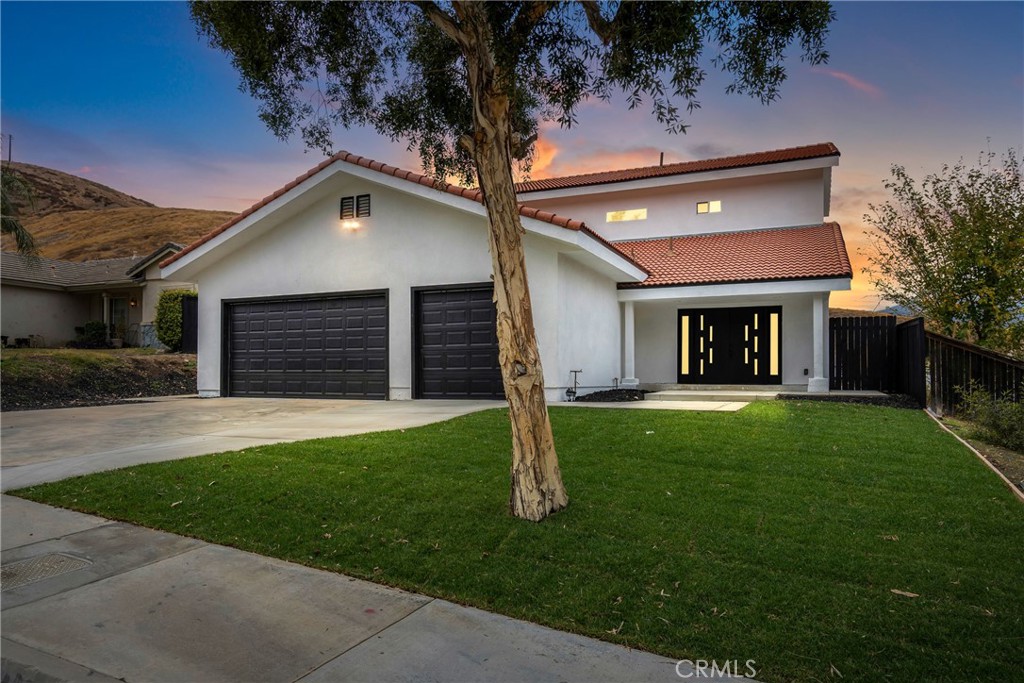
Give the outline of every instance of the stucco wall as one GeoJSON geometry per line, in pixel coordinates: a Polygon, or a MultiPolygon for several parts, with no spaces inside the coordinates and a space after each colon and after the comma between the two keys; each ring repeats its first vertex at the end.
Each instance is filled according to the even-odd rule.
{"type": "Polygon", "coordinates": [[[82,325],[89,320],[90,306],[88,295],[77,295],[61,291],[37,289],[4,284],[0,289],[0,334],[10,337],[9,343],[14,344],[14,338],[22,338],[31,335],[41,335],[46,346],[60,346],[76,338],[74,327],[82,325]]]}
{"type": "Polygon", "coordinates": [[[580,394],[611,387],[615,378],[621,378],[621,315],[615,282],[567,256],[560,256],[559,261],[558,310],[558,387],[548,385],[549,389],[557,388],[560,401],[564,399],[565,389],[572,384],[571,370],[580,369],[584,372],[579,376],[580,394]]]}
{"type": "Polygon", "coordinates": [[[824,220],[823,194],[826,171],[815,169],[794,172],[638,190],[590,194],[563,198],[537,199],[525,194],[523,199],[530,205],[583,221],[606,238],[613,241],[680,235],[819,224],[824,220]],[[647,219],[643,220],[608,223],[606,212],[647,208],[647,219]],[[720,200],[723,206],[720,213],[696,214],[696,202],[720,200]]]}
{"type": "MultiPolygon", "coordinates": [[[[200,293],[198,383],[201,395],[220,395],[222,299],[376,290],[389,291],[389,366],[391,399],[403,399],[411,397],[411,288],[490,281],[491,269],[485,219],[344,174],[330,178],[322,198],[272,229],[246,243],[195,276],[200,293]],[[372,195],[372,218],[360,219],[361,227],[351,232],[340,225],[338,197],[365,193],[372,195]]],[[[562,384],[555,350],[558,331],[558,257],[546,238],[527,234],[525,245],[535,318],[547,386],[556,387],[562,384]]]]}
{"type": "Polygon", "coordinates": [[[782,384],[805,385],[813,371],[812,295],[786,295],[713,300],[690,300],[662,302],[635,302],[636,337],[636,375],[642,384],[678,383],[678,336],[676,328],[679,308],[720,308],[777,305],[782,305],[782,384]],[[809,375],[803,375],[806,367],[809,375]]]}
{"type": "Polygon", "coordinates": [[[161,293],[167,290],[182,289],[195,290],[195,285],[189,282],[169,281],[162,280],[159,265],[155,262],[145,270],[145,286],[142,293],[140,320],[141,324],[150,324],[155,322],[157,304],[161,293]]]}

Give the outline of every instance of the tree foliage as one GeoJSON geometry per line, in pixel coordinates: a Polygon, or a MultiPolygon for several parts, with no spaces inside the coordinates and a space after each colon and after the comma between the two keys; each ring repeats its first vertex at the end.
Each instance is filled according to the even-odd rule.
{"type": "Polygon", "coordinates": [[[30,233],[23,225],[17,215],[13,200],[14,196],[28,197],[32,201],[32,193],[30,185],[5,164],[0,174],[0,231],[4,235],[9,235],[14,239],[17,251],[23,254],[35,254],[37,250],[34,239],[30,233]]]}
{"type": "MultiPolygon", "coordinates": [[[[698,90],[714,67],[733,77],[727,91],[749,95],[766,104],[777,99],[786,76],[783,60],[790,45],[798,41],[805,61],[813,65],[828,60],[824,42],[833,13],[829,3],[743,2],[489,2],[479,4],[489,32],[486,48],[492,52],[497,79],[493,86],[508,100],[515,159],[528,159],[541,121],[573,126],[580,103],[590,99],[608,99],[618,90],[626,93],[630,109],[646,104],[670,132],[686,132],[684,113],[699,107],[698,90]]],[[[334,127],[371,126],[391,138],[405,140],[418,151],[425,168],[439,178],[456,175],[471,183],[478,182],[471,152],[458,142],[474,131],[473,106],[464,48],[445,27],[463,24],[473,3],[393,2],[320,2],[192,3],[192,14],[201,33],[230,56],[242,79],[242,88],[260,102],[260,118],[282,139],[299,130],[307,147],[331,152],[334,127]]]]}
{"type": "Polygon", "coordinates": [[[182,346],[182,299],[188,297],[196,297],[197,293],[193,290],[183,289],[176,289],[162,291],[157,304],[155,322],[156,332],[158,340],[175,352],[180,351],[182,346]]]}
{"type": "Polygon", "coordinates": [[[875,253],[868,255],[870,266],[866,270],[884,297],[924,316],[943,333],[1024,358],[1024,185],[1021,174],[1021,160],[1012,149],[1001,160],[991,152],[980,156],[977,166],[966,166],[962,160],[916,182],[901,165],[892,166],[891,178],[884,183],[893,198],[879,206],[873,205],[865,218],[873,227],[875,253]]]}
{"type": "Polygon", "coordinates": [[[528,168],[541,121],[575,124],[578,107],[589,98],[606,99],[624,90],[631,108],[646,104],[670,132],[685,132],[684,112],[698,107],[697,91],[707,78],[703,49],[716,48],[709,64],[732,76],[728,91],[747,94],[767,103],[777,98],[786,75],[783,63],[789,45],[799,41],[805,60],[814,65],[827,59],[823,44],[833,13],[828,3],[740,2],[438,2],[416,0],[409,2],[272,2],[250,3],[192,2],[192,14],[201,33],[230,55],[247,91],[260,101],[260,116],[279,138],[298,130],[307,146],[331,152],[334,126],[368,126],[417,150],[425,169],[439,179],[454,175],[479,186],[488,216],[501,372],[510,410],[513,444],[510,509],[514,515],[537,521],[567,505],[544,396],[544,381],[533,318],[512,168],[516,162],[528,168]]]}

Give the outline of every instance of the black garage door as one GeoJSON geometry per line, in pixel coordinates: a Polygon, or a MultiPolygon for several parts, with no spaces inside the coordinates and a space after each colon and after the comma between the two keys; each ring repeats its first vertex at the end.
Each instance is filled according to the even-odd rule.
{"type": "Polygon", "coordinates": [[[488,285],[468,288],[447,288],[416,291],[414,302],[414,317],[416,394],[417,398],[504,398],[504,393],[498,359],[498,346],[495,328],[495,307],[492,301],[493,288],[488,285]]]}
{"type": "Polygon", "coordinates": [[[226,315],[228,356],[226,360],[228,393],[232,396],[268,396],[385,399],[387,390],[387,301],[384,293],[325,297],[227,303],[226,315]]]}

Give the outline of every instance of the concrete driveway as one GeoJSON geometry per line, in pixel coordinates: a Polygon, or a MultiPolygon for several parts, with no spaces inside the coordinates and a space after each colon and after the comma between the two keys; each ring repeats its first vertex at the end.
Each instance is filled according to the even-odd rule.
{"type": "Polygon", "coordinates": [[[120,405],[4,413],[0,420],[0,447],[2,451],[0,489],[5,491],[73,476],[138,464],[240,449],[256,445],[420,426],[481,410],[507,405],[502,401],[375,401],[343,400],[173,397],[120,405]]]}

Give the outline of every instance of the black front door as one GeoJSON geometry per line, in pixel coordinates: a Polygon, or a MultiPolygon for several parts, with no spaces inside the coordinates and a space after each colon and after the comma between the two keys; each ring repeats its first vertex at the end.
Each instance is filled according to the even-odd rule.
{"type": "Polygon", "coordinates": [[[781,306],[709,309],[683,309],[678,311],[678,346],[679,382],[683,384],[781,384],[781,306]]]}

